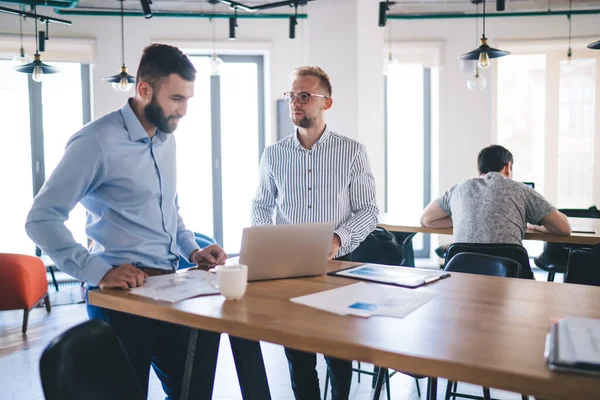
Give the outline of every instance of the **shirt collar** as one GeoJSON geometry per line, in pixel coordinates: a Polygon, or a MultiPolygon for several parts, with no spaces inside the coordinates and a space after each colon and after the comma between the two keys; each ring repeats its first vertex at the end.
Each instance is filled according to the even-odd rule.
{"type": "MultiPolygon", "coordinates": [[[[317,146],[322,144],[331,136],[331,132],[327,125],[326,125],[324,131],[320,137],[317,141],[312,147],[317,146]]],[[[293,136],[293,140],[297,148],[304,149],[298,138],[298,130],[296,127],[296,130],[293,136]]]]}
{"type": "MultiPolygon", "coordinates": [[[[121,107],[121,112],[125,124],[125,128],[128,132],[131,141],[133,142],[142,140],[147,141],[151,141],[147,133],[138,118],[135,114],[130,104],[132,100],[131,98],[121,107]]],[[[155,136],[162,140],[163,133],[157,129],[155,136]]]]}

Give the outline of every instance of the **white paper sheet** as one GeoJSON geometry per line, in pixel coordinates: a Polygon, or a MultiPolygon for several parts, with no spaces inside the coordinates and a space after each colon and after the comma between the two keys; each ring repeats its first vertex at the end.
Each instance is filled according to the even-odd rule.
{"type": "Polygon", "coordinates": [[[192,270],[171,274],[148,277],[141,287],[130,289],[131,293],[161,301],[175,302],[201,295],[218,294],[218,290],[211,287],[205,279],[207,272],[200,270],[192,270]]]}
{"type": "Polygon", "coordinates": [[[388,316],[398,318],[402,318],[426,303],[433,298],[436,294],[393,286],[360,282],[355,284],[313,294],[289,299],[293,302],[301,304],[340,315],[351,315],[363,317],[369,317],[375,315],[388,316]]]}

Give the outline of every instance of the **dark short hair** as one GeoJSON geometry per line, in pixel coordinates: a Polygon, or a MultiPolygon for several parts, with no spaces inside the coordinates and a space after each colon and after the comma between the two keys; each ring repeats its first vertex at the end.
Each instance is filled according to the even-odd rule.
{"type": "Polygon", "coordinates": [[[174,73],[178,75],[183,79],[189,81],[194,81],[196,77],[196,70],[190,60],[176,47],[163,44],[152,44],[145,47],[140,60],[136,78],[136,82],[144,81],[150,84],[155,92],[159,88],[163,80],[174,73]]]}
{"type": "Polygon", "coordinates": [[[509,163],[513,164],[514,162],[513,156],[511,152],[505,148],[499,145],[491,145],[481,150],[478,155],[478,169],[480,174],[486,174],[489,172],[499,172],[509,163]]]}

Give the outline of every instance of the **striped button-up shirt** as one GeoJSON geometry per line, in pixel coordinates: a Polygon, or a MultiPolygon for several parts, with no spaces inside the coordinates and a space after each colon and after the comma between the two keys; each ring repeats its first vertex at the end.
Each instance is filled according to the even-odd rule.
{"type": "Polygon", "coordinates": [[[336,227],[335,232],[341,239],[341,247],[336,257],[340,257],[354,250],[376,226],[378,213],[376,202],[375,181],[371,172],[365,146],[351,139],[333,132],[326,128],[323,134],[310,150],[303,147],[299,141],[296,133],[266,148],[261,159],[259,185],[257,192],[252,204],[252,225],[312,223],[325,222],[334,222],[336,227]]]}

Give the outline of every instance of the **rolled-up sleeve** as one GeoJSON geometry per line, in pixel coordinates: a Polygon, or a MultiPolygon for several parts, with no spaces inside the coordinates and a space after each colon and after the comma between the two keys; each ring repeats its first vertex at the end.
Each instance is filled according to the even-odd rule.
{"type": "Polygon", "coordinates": [[[100,258],[89,253],[87,249],[75,241],[74,237],[65,225],[71,211],[80,200],[88,193],[101,184],[106,175],[104,154],[98,141],[94,136],[89,134],[76,136],[69,141],[63,157],[36,197],[27,218],[26,229],[28,235],[54,262],[62,271],[82,281],[97,285],[112,266],[100,258]]]}

